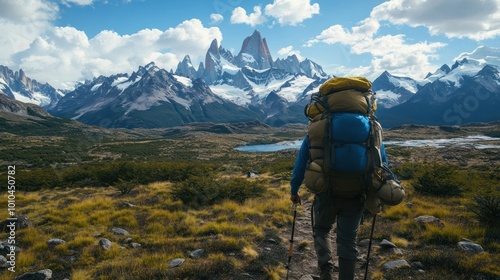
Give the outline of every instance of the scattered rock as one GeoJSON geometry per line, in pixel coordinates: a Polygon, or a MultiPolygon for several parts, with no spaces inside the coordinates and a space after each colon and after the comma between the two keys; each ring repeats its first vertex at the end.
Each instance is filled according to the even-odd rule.
{"type": "Polygon", "coordinates": [[[277,241],[274,239],[270,238],[266,240],[266,242],[274,244],[277,244],[277,241]]]}
{"type": "Polygon", "coordinates": [[[121,228],[115,227],[113,227],[109,230],[115,234],[120,235],[130,235],[129,232],[121,228]]]}
{"type": "Polygon", "coordinates": [[[132,242],[133,240],[133,239],[129,237],[129,238],[124,239],[123,242],[123,243],[128,244],[132,242]]]}
{"type": "Polygon", "coordinates": [[[129,208],[133,208],[137,207],[137,206],[128,202],[123,202],[122,201],[121,206],[129,208]]]}
{"type": "Polygon", "coordinates": [[[403,251],[399,248],[392,248],[388,251],[391,253],[397,255],[404,255],[403,251]]]}
{"type": "Polygon", "coordinates": [[[54,247],[58,245],[66,243],[66,241],[61,239],[56,238],[52,238],[52,239],[47,240],[47,245],[50,247],[54,247]]]}
{"type": "Polygon", "coordinates": [[[198,249],[193,251],[189,254],[190,259],[191,258],[199,258],[206,252],[202,249],[198,249]]]}
{"type": "Polygon", "coordinates": [[[247,173],[247,178],[252,178],[257,177],[259,176],[257,171],[253,170],[249,171],[247,173]]]}
{"type": "Polygon", "coordinates": [[[130,242],[130,247],[133,248],[140,248],[142,245],[140,243],[132,242],[131,244],[130,242]]]}
{"type": "Polygon", "coordinates": [[[17,280],[42,280],[51,279],[52,277],[52,271],[49,269],[43,269],[45,270],[40,270],[36,272],[29,272],[24,274],[20,276],[15,278],[17,280]]]}
{"type": "Polygon", "coordinates": [[[99,240],[99,246],[104,250],[109,250],[111,247],[112,243],[109,239],[103,238],[99,240]]]}
{"type": "Polygon", "coordinates": [[[440,220],[439,218],[432,216],[428,215],[425,215],[417,217],[414,220],[419,223],[424,225],[427,224],[434,224],[440,227],[444,227],[444,225],[440,220]]]}
{"type": "Polygon", "coordinates": [[[470,241],[461,241],[459,242],[458,243],[458,248],[464,251],[472,253],[479,253],[484,251],[484,250],[481,245],[475,243],[470,241]]]}
{"type": "Polygon", "coordinates": [[[24,215],[19,215],[21,216],[15,216],[13,217],[0,222],[0,231],[5,232],[10,232],[11,230],[12,229],[8,226],[13,224],[14,223],[16,231],[18,229],[22,229],[33,226],[32,225],[32,224],[28,217],[24,215]]]}
{"type": "Polygon", "coordinates": [[[2,255],[0,255],[0,267],[5,268],[9,266],[8,262],[7,264],[7,259],[2,255]]]}
{"type": "Polygon", "coordinates": [[[253,278],[251,274],[247,273],[242,273],[240,274],[242,277],[253,278]]]}
{"type": "Polygon", "coordinates": [[[414,261],[411,265],[412,267],[420,269],[423,269],[424,267],[422,263],[423,262],[417,261],[415,263],[414,261]]]}
{"type": "Polygon", "coordinates": [[[14,247],[14,251],[17,253],[21,251],[21,248],[17,246],[14,245],[0,244],[0,254],[6,255],[6,254],[10,253],[12,248],[10,247],[14,247]]]}
{"type": "Polygon", "coordinates": [[[387,240],[388,239],[383,239],[380,244],[381,247],[384,248],[397,248],[397,246],[393,243],[387,240]]]}
{"type": "Polygon", "coordinates": [[[178,267],[180,266],[184,263],[185,259],[183,258],[175,258],[168,262],[169,269],[170,268],[178,267]]]}
{"type": "Polygon", "coordinates": [[[382,271],[386,271],[403,268],[410,267],[410,266],[406,260],[397,260],[393,261],[390,261],[386,263],[382,266],[382,271]]]}
{"type": "Polygon", "coordinates": [[[360,241],[359,241],[358,245],[362,247],[368,247],[369,245],[370,239],[364,239],[360,241]]]}
{"type": "Polygon", "coordinates": [[[314,280],[313,276],[309,275],[305,275],[303,276],[298,280],[314,280]]]}

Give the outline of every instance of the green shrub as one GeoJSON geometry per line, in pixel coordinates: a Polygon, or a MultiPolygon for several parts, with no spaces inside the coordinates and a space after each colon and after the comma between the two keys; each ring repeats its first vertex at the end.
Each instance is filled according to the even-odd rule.
{"type": "Polygon", "coordinates": [[[166,181],[177,182],[185,180],[191,176],[198,174],[204,174],[215,169],[214,167],[208,164],[185,162],[144,162],[124,161],[108,162],[104,161],[99,163],[87,164],[83,164],[61,168],[41,168],[29,170],[18,170],[18,185],[20,190],[29,191],[59,187],[103,187],[116,186],[117,183],[133,182],[135,184],[146,184],[155,182],[166,181]]]}
{"type": "Polygon", "coordinates": [[[421,165],[420,164],[410,163],[402,163],[393,168],[391,166],[391,170],[397,175],[399,179],[406,180],[413,179],[418,171],[421,167],[421,165]]]}
{"type": "Polygon", "coordinates": [[[469,210],[473,212],[477,217],[480,222],[484,225],[488,227],[500,227],[498,223],[500,220],[500,196],[496,195],[484,195],[480,196],[473,197],[473,203],[469,206],[469,210]]]}
{"type": "Polygon", "coordinates": [[[262,168],[262,172],[264,173],[268,172],[272,174],[279,174],[285,172],[291,173],[293,169],[294,165],[295,159],[289,158],[280,158],[276,159],[271,162],[263,164],[262,168]]]}
{"type": "Polygon", "coordinates": [[[53,188],[60,187],[62,183],[60,173],[56,169],[50,168],[45,168],[28,170],[20,169],[18,168],[16,172],[16,189],[24,191],[35,191],[46,188],[53,188]]]}
{"type": "Polygon", "coordinates": [[[462,191],[460,184],[454,177],[456,171],[456,167],[449,165],[431,165],[423,171],[421,175],[417,178],[417,182],[414,187],[416,191],[425,194],[433,195],[438,196],[455,196],[460,195],[462,191]]]}
{"type": "Polygon", "coordinates": [[[209,175],[204,176],[193,176],[184,181],[175,183],[172,187],[172,191],[171,193],[174,198],[180,200],[185,204],[196,207],[202,206],[211,205],[226,199],[233,200],[241,203],[249,198],[262,196],[266,189],[262,182],[244,179],[242,178],[230,178],[216,179],[209,175]]]}
{"type": "Polygon", "coordinates": [[[118,190],[123,194],[127,194],[131,192],[132,190],[138,186],[138,184],[135,180],[131,181],[125,181],[121,179],[118,179],[120,180],[116,183],[115,183],[114,187],[118,190]]]}

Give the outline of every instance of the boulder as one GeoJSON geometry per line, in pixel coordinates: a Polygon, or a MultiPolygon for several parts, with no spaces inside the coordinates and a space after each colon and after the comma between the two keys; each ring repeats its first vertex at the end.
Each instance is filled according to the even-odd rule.
{"type": "Polygon", "coordinates": [[[423,225],[428,224],[432,224],[436,225],[440,227],[444,227],[444,225],[440,220],[439,218],[429,215],[421,215],[423,216],[416,217],[414,220],[419,223],[423,225]]]}
{"type": "Polygon", "coordinates": [[[198,249],[193,251],[189,254],[189,257],[194,258],[200,258],[203,254],[204,256],[205,251],[202,249],[198,249]]]}
{"type": "Polygon", "coordinates": [[[110,231],[115,234],[120,235],[130,235],[129,232],[121,228],[117,227],[113,227],[108,231],[110,231]]]}
{"type": "Polygon", "coordinates": [[[111,247],[112,243],[109,239],[103,238],[101,239],[100,239],[98,244],[99,244],[100,247],[104,250],[109,250],[111,247]]]}
{"type": "Polygon", "coordinates": [[[387,240],[388,239],[383,239],[380,244],[381,247],[384,248],[388,249],[393,248],[397,248],[397,246],[393,243],[387,240]]]}
{"type": "Polygon", "coordinates": [[[32,272],[24,273],[24,274],[20,276],[15,278],[17,280],[44,280],[51,279],[52,277],[52,271],[49,269],[43,269],[45,270],[40,270],[36,272],[32,272]]]}
{"type": "Polygon", "coordinates": [[[410,267],[409,263],[405,260],[395,260],[393,261],[389,261],[382,266],[382,271],[387,271],[397,269],[410,267]]]}
{"type": "Polygon", "coordinates": [[[16,230],[18,229],[22,229],[33,226],[32,225],[32,224],[28,217],[24,215],[18,215],[20,216],[15,216],[9,219],[0,222],[0,231],[5,232],[9,232],[10,230],[9,226],[13,221],[15,224],[16,230]]]}
{"type": "Polygon", "coordinates": [[[173,268],[181,266],[184,263],[185,259],[183,258],[175,258],[168,262],[168,264],[169,268],[173,268]]]}
{"type": "Polygon", "coordinates": [[[472,253],[479,253],[484,251],[484,250],[481,245],[475,243],[470,241],[461,241],[459,242],[458,243],[458,248],[464,251],[472,253]]]}
{"type": "Polygon", "coordinates": [[[52,238],[52,239],[47,240],[47,245],[50,247],[54,247],[58,245],[66,243],[66,241],[61,239],[56,238],[52,238]]]}

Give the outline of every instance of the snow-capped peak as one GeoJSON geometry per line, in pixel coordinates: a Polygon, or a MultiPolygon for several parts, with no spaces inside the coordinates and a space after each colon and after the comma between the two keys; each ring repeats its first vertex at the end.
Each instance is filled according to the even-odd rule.
{"type": "Polygon", "coordinates": [[[475,61],[479,64],[483,66],[486,64],[497,65],[495,66],[500,66],[500,47],[492,47],[480,46],[473,51],[469,53],[468,52],[464,52],[454,59],[454,61],[463,61],[465,58],[469,61],[475,61]]]}

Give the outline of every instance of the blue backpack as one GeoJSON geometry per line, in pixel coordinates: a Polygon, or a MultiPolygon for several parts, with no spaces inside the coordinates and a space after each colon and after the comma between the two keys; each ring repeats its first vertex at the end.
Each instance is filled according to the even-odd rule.
{"type": "Polygon", "coordinates": [[[343,89],[339,91],[332,90],[326,94],[319,93],[312,96],[312,101],[306,108],[306,114],[310,121],[308,129],[309,151],[309,159],[305,174],[305,185],[312,193],[318,193],[328,190],[335,196],[342,197],[354,197],[366,191],[369,186],[374,168],[382,165],[381,155],[382,135],[382,129],[374,114],[376,108],[374,95],[370,90],[362,91],[358,89],[343,89]],[[310,117],[311,108],[320,108],[314,117],[310,117]]]}

